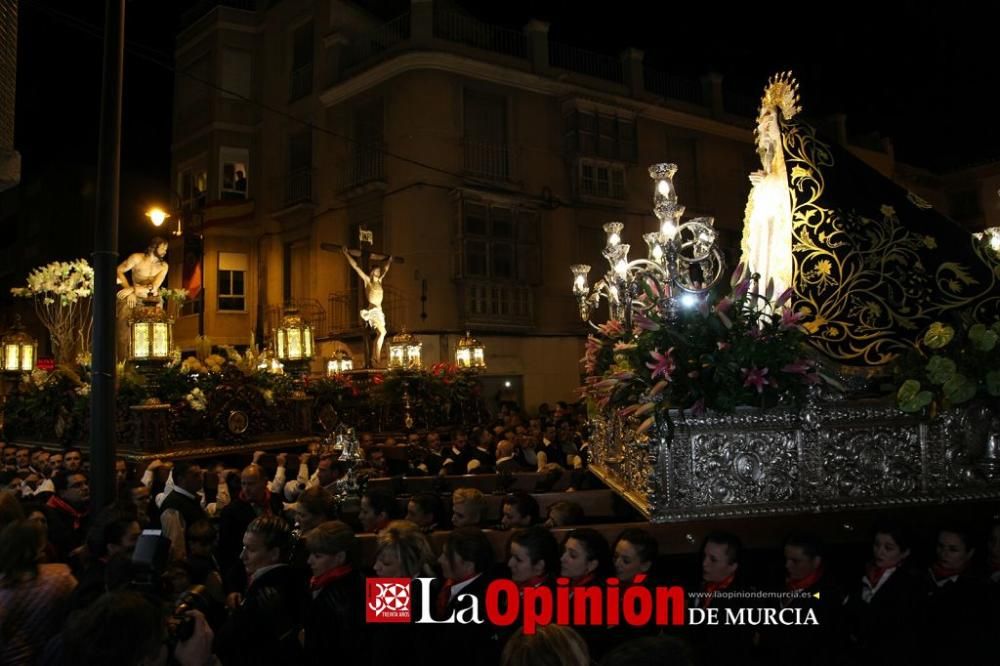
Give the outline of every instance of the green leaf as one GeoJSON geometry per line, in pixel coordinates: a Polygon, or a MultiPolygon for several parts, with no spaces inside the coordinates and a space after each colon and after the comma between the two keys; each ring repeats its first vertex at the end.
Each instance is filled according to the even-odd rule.
{"type": "Polygon", "coordinates": [[[897,393],[897,400],[900,404],[911,401],[915,398],[920,391],[921,385],[919,381],[912,379],[908,379],[900,387],[897,393]]]}
{"type": "Polygon", "coordinates": [[[933,399],[933,394],[929,391],[921,391],[908,401],[899,403],[900,410],[907,413],[913,413],[921,410],[931,403],[933,399]]]}
{"type": "Polygon", "coordinates": [[[987,391],[992,397],[1000,397],[1000,371],[995,370],[986,373],[985,378],[985,383],[987,391]]]}
{"type": "Polygon", "coordinates": [[[939,385],[946,383],[954,377],[957,369],[955,362],[948,358],[934,354],[930,359],[926,367],[928,377],[932,383],[939,385]]]}
{"type": "Polygon", "coordinates": [[[969,339],[977,351],[989,352],[995,347],[998,340],[998,334],[987,328],[984,324],[978,323],[971,327],[968,334],[969,339]]]}
{"type": "Polygon", "coordinates": [[[946,400],[952,404],[961,404],[975,397],[976,391],[976,385],[961,374],[956,374],[943,385],[942,389],[946,400]]]}

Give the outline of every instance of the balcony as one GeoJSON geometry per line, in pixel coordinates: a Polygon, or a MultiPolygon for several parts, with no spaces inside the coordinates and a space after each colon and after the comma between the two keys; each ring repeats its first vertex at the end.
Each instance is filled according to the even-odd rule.
{"type": "Polygon", "coordinates": [[[297,308],[300,316],[304,321],[312,326],[314,339],[326,334],[327,319],[326,312],[320,302],[315,299],[299,299],[287,301],[284,305],[272,305],[267,307],[265,311],[265,335],[269,336],[280,324],[288,308],[297,308]]]}
{"type": "Polygon", "coordinates": [[[551,66],[560,68],[620,84],[624,84],[624,75],[622,62],[619,58],[589,51],[557,42],[549,42],[549,61],[551,66]]]}
{"type": "Polygon", "coordinates": [[[485,24],[469,16],[446,10],[436,10],[434,18],[434,35],[441,39],[508,56],[524,59],[528,58],[528,47],[526,35],[522,32],[485,24]]]}
{"type": "Polygon", "coordinates": [[[475,178],[497,181],[508,181],[510,177],[510,147],[505,143],[484,141],[467,138],[463,140],[464,150],[464,165],[466,173],[475,178]]]}
{"type": "Polygon", "coordinates": [[[357,145],[350,153],[346,162],[339,189],[344,190],[362,187],[369,184],[385,182],[384,159],[384,144],[379,143],[374,145],[357,145]]]}
{"type": "Polygon", "coordinates": [[[343,69],[348,69],[360,63],[383,53],[393,46],[410,38],[410,13],[405,13],[400,16],[384,24],[373,31],[359,36],[345,53],[342,64],[343,69]]]}
{"type": "Polygon", "coordinates": [[[295,101],[304,97],[312,92],[313,76],[313,64],[309,63],[293,70],[291,75],[290,86],[289,101],[295,101]]]}
{"type": "Polygon", "coordinates": [[[464,317],[466,326],[479,325],[524,328],[532,327],[534,323],[533,298],[533,289],[524,285],[484,281],[466,281],[461,284],[464,317]]]}
{"type": "Polygon", "coordinates": [[[300,168],[290,172],[287,177],[284,191],[285,195],[283,205],[287,207],[297,204],[312,201],[312,180],[313,170],[310,168],[300,168]]]}

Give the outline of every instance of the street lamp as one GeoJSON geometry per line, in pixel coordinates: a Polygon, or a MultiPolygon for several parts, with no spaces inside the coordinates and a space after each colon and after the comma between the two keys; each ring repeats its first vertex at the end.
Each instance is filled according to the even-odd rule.
{"type": "Polygon", "coordinates": [[[471,337],[470,333],[467,331],[465,337],[459,340],[455,354],[455,361],[457,368],[465,370],[483,370],[486,368],[485,357],[485,346],[476,339],[471,337]]]}
{"type": "Polygon", "coordinates": [[[37,356],[37,342],[24,329],[19,315],[16,315],[14,324],[0,342],[2,370],[6,373],[17,373],[32,372],[37,356]]]}
{"type": "MultiPolygon", "coordinates": [[[[205,294],[204,273],[204,239],[202,233],[193,233],[184,229],[183,220],[185,212],[184,203],[176,192],[169,190],[170,197],[175,203],[177,207],[172,213],[154,205],[146,211],[145,216],[150,220],[154,227],[159,228],[169,219],[173,216],[177,221],[177,228],[170,233],[175,237],[182,239],[184,256],[188,255],[187,243],[192,243],[197,260],[198,269],[201,276],[201,282],[197,301],[198,327],[198,337],[203,338],[205,333],[204,326],[205,294]]],[[[193,210],[191,214],[203,215],[193,210]]],[[[187,265],[186,259],[183,266],[187,265]]]]}

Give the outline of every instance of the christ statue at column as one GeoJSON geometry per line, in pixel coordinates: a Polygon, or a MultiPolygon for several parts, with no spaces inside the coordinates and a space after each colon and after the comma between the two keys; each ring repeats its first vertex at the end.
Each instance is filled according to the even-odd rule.
{"type": "Polygon", "coordinates": [[[382,308],[383,294],[382,283],[394,259],[390,256],[382,267],[377,266],[372,268],[370,275],[366,274],[350,254],[346,247],[341,249],[350,265],[364,283],[369,308],[360,310],[360,317],[379,334],[374,343],[373,359],[376,363],[381,357],[381,351],[387,332],[385,315],[382,308]]]}

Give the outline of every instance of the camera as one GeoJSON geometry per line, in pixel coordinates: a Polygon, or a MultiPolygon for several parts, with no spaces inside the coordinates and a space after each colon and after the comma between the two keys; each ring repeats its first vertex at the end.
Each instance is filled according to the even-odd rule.
{"type": "Polygon", "coordinates": [[[210,614],[211,601],[205,585],[195,585],[181,595],[167,624],[171,642],[175,644],[190,639],[194,633],[195,619],[187,614],[188,611],[197,610],[203,613],[206,617],[210,614]]]}

